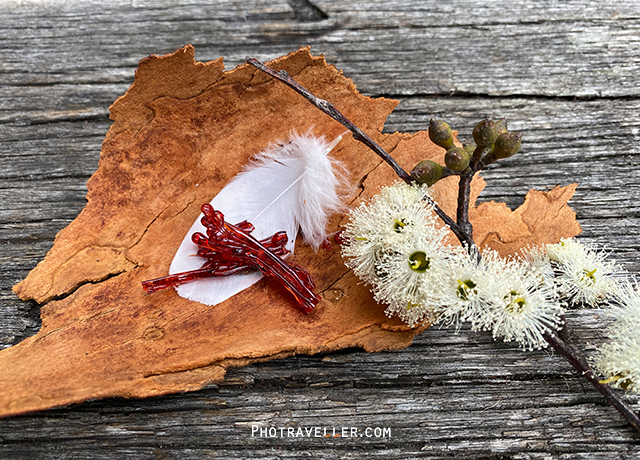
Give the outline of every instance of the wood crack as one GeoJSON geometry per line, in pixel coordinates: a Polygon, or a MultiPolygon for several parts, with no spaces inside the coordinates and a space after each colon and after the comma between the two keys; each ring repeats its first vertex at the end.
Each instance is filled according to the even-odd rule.
{"type": "Polygon", "coordinates": [[[527,93],[511,93],[505,94],[497,92],[493,93],[470,92],[453,90],[455,91],[435,92],[415,92],[410,94],[402,93],[379,93],[372,96],[400,100],[409,100],[417,98],[434,97],[440,97],[448,99],[498,99],[502,100],[519,99],[559,101],[578,102],[603,101],[636,101],[640,100],[640,95],[595,95],[578,95],[527,93]]]}

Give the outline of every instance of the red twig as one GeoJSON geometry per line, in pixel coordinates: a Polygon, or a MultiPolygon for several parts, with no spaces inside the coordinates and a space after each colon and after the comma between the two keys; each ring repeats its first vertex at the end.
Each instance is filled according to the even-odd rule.
{"type": "Polygon", "coordinates": [[[141,282],[143,287],[149,294],[172,286],[176,286],[195,280],[260,270],[264,275],[276,278],[293,296],[306,313],[310,313],[321,299],[313,292],[315,285],[309,273],[301,266],[287,263],[278,256],[289,253],[285,246],[288,240],[286,232],[279,232],[266,239],[259,241],[249,234],[255,229],[250,223],[245,221],[235,225],[225,222],[223,214],[219,211],[214,210],[210,204],[202,205],[203,214],[202,223],[206,228],[207,236],[195,232],[191,239],[198,247],[198,256],[208,259],[204,265],[199,269],[141,282]]]}

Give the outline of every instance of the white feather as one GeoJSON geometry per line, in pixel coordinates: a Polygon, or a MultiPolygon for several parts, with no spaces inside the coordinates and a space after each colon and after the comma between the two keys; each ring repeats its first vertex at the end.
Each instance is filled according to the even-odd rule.
{"type": "MultiPolygon", "coordinates": [[[[289,143],[271,145],[267,150],[256,155],[248,166],[218,193],[210,205],[223,213],[226,221],[234,224],[248,219],[255,227],[252,235],[258,239],[263,239],[279,231],[286,231],[289,238],[286,248],[293,252],[297,231],[301,228],[305,242],[317,250],[326,237],[326,226],[329,215],[344,208],[340,190],[346,187],[344,168],[327,155],[341,139],[341,135],[329,144],[324,139],[308,135],[299,135],[293,132],[289,143]]],[[[216,305],[257,282],[263,276],[258,272],[245,275],[234,275],[198,280],[176,287],[177,292],[182,297],[209,305],[216,305]]],[[[172,262],[169,273],[173,274],[200,268],[206,260],[196,256],[197,247],[191,240],[191,236],[195,231],[205,233],[206,229],[200,222],[201,214],[187,233],[172,262]]]]}

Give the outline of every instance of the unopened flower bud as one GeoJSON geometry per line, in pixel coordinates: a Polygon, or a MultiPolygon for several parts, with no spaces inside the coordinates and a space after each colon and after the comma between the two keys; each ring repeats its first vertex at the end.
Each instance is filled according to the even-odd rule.
{"type": "Polygon", "coordinates": [[[506,132],[499,135],[495,141],[493,152],[496,158],[506,158],[511,156],[518,152],[521,146],[521,133],[506,132]]]}
{"type": "Polygon", "coordinates": [[[430,160],[424,160],[419,163],[411,172],[411,177],[419,183],[423,183],[431,186],[441,179],[443,175],[443,170],[442,166],[437,163],[430,160]]]}
{"type": "Polygon", "coordinates": [[[491,119],[485,119],[480,122],[474,127],[473,132],[473,137],[477,145],[483,148],[491,146],[494,142],[500,133],[500,126],[496,126],[496,123],[491,119]]]}
{"type": "Polygon", "coordinates": [[[446,149],[450,149],[453,145],[452,131],[449,125],[445,122],[436,120],[432,118],[429,125],[429,137],[433,143],[437,145],[446,149]]]}
{"type": "Polygon", "coordinates": [[[454,171],[458,172],[464,170],[469,164],[470,160],[470,156],[465,149],[458,147],[453,147],[446,152],[445,157],[445,163],[448,168],[454,171]]]}
{"type": "Polygon", "coordinates": [[[507,124],[507,118],[503,118],[495,122],[495,125],[497,129],[499,134],[504,133],[508,131],[507,124]]]}

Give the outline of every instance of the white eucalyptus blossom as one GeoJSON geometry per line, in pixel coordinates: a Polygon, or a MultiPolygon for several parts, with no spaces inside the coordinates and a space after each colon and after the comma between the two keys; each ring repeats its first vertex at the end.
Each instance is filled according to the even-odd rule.
{"type": "Polygon", "coordinates": [[[429,193],[428,186],[398,182],[383,189],[367,203],[362,204],[351,212],[350,218],[342,237],[347,242],[343,247],[343,256],[348,259],[346,263],[358,277],[371,285],[375,300],[388,306],[386,313],[389,316],[396,315],[412,326],[424,320],[432,320],[435,309],[440,303],[443,284],[451,269],[452,253],[444,249],[444,241],[447,235],[447,229],[436,226],[436,217],[429,202],[425,200],[429,193]]]}
{"type": "Polygon", "coordinates": [[[479,294],[480,298],[469,317],[474,330],[491,330],[495,338],[501,338],[506,342],[514,340],[520,344],[523,349],[536,349],[545,348],[549,345],[542,335],[547,331],[556,330],[561,327],[563,310],[554,291],[549,284],[542,282],[536,272],[528,271],[529,265],[518,259],[507,260],[502,258],[495,252],[487,251],[483,256],[484,275],[479,294]]]}
{"type": "Polygon", "coordinates": [[[444,288],[442,295],[442,303],[435,322],[448,326],[455,325],[457,331],[463,321],[468,321],[477,316],[476,312],[482,311],[479,304],[482,300],[481,295],[482,289],[486,284],[485,279],[486,275],[483,265],[479,264],[475,258],[464,254],[456,256],[456,263],[451,265],[451,273],[444,288]]]}
{"type": "Polygon", "coordinates": [[[640,393],[640,336],[624,335],[616,338],[612,342],[604,344],[599,350],[599,356],[596,361],[596,367],[608,378],[602,383],[608,383],[616,387],[625,389],[634,393],[640,393]]]}
{"type": "Polygon", "coordinates": [[[434,232],[425,233],[417,229],[411,229],[389,239],[394,240],[393,249],[382,254],[376,264],[377,278],[372,284],[375,301],[388,305],[386,313],[389,317],[395,315],[411,326],[425,320],[433,321],[436,310],[443,302],[442,296],[456,262],[455,252],[447,251],[443,245],[443,238],[430,239],[434,232]]]}
{"type": "Polygon", "coordinates": [[[435,227],[435,215],[425,198],[429,193],[428,187],[424,185],[409,185],[403,182],[397,182],[392,185],[384,188],[368,202],[364,202],[350,213],[350,221],[346,226],[342,236],[346,243],[342,248],[343,256],[348,258],[347,264],[359,278],[369,283],[373,283],[377,280],[376,263],[382,255],[393,250],[393,245],[396,240],[396,236],[408,231],[422,231],[426,238],[434,238],[438,239],[444,230],[438,231],[435,227]]]}
{"type": "Polygon", "coordinates": [[[598,349],[595,364],[601,373],[606,377],[606,381],[614,386],[626,389],[635,393],[640,393],[640,294],[638,285],[633,286],[629,281],[621,285],[615,300],[608,312],[617,319],[608,329],[612,340],[598,349]]]}
{"type": "Polygon", "coordinates": [[[606,260],[606,255],[602,252],[597,251],[591,247],[583,245],[574,239],[564,239],[559,243],[546,246],[546,253],[556,271],[556,280],[560,295],[570,302],[577,303],[583,303],[594,308],[609,296],[615,293],[618,288],[616,276],[620,271],[613,262],[606,260]]]}

